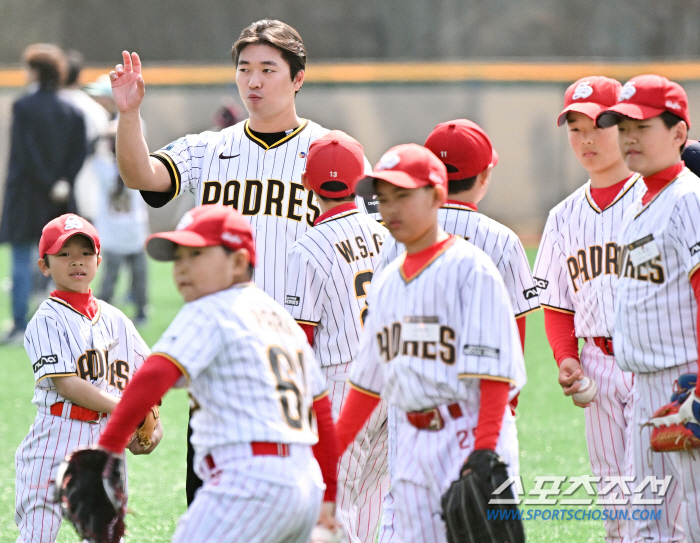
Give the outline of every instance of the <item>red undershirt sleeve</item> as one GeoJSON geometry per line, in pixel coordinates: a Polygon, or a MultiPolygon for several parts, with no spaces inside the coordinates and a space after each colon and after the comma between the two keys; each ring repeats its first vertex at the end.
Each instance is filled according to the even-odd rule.
{"type": "Polygon", "coordinates": [[[381,399],[364,393],[354,388],[351,388],[343,406],[340,416],[335,426],[335,430],[338,443],[338,455],[342,455],[348,447],[362,427],[370,417],[372,413],[381,399]]]}
{"type": "Polygon", "coordinates": [[[314,332],[316,327],[315,326],[303,323],[298,323],[299,325],[305,333],[307,338],[307,340],[310,346],[313,347],[314,341],[314,332]]]}
{"type": "Polygon", "coordinates": [[[326,487],[324,498],[324,502],[335,502],[337,491],[337,467],[339,455],[337,448],[337,440],[332,415],[330,402],[328,396],[324,395],[323,397],[313,402],[313,407],[316,414],[319,439],[318,443],[312,447],[313,453],[320,467],[326,487]]]}
{"type": "Polygon", "coordinates": [[[516,319],[516,323],[517,325],[523,351],[523,353],[525,348],[526,326],[526,316],[523,316],[516,319]]]}
{"type": "Polygon", "coordinates": [[[510,387],[509,383],[501,381],[497,381],[489,379],[480,379],[480,394],[481,398],[479,410],[479,417],[477,426],[475,430],[475,441],[474,450],[479,450],[484,449],[495,450],[500,433],[505,409],[508,402],[510,387]]]}
{"type": "MultiPolygon", "coordinates": [[[[696,327],[696,337],[698,340],[698,345],[699,351],[698,358],[700,361],[700,274],[697,270],[690,278],[691,285],[693,289],[697,303],[698,307],[698,311],[696,327]]],[[[696,387],[695,394],[700,397],[700,379],[696,387]]]]}
{"type": "Polygon", "coordinates": [[[157,404],[163,396],[177,381],[182,375],[181,370],[167,358],[157,355],[151,355],[128,384],[120,401],[110,418],[109,422],[102,433],[99,442],[99,446],[118,454],[122,453],[138,426],[144,419],[151,407],[157,404]]]}
{"type": "Polygon", "coordinates": [[[578,340],[575,334],[574,315],[546,308],[544,308],[545,328],[547,337],[554,354],[558,367],[564,359],[569,358],[579,360],[578,344],[578,340]]]}

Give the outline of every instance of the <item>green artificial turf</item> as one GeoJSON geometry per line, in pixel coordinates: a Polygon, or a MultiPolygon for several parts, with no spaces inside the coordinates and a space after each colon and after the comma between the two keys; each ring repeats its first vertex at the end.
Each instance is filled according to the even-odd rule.
{"type": "MultiPolygon", "coordinates": [[[[534,487],[534,477],[539,475],[578,476],[590,474],[585,439],[583,412],[563,396],[557,382],[557,372],[544,332],[542,312],[537,312],[528,317],[527,328],[526,360],[528,383],[522,392],[518,412],[518,426],[521,454],[521,474],[526,494],[534,487]]],[[[171,391],[166,395],[161,411],[165,437],[152,456],[129,457],[130,509],[135,513],[127,516],[128,542],[167,542],[172,537],[178,517],[185,511],[185,443],[188,401],[184,391],[171,391]]],[[[13,543],[18,534],[14,521],[14,502],[15,488],[14,453],[33,421],[37,409],[31,404],[33,385],[31,366],[22,347],[0,347],[0,404],[2,411],[0,418],[0,543],[13,543]]],[[[182,303],[172,283],[170,265],[150,261],[150,304],[149,323],[140,330],[144,338],[151,346],[166,327],[182,303]]],[[[604,534],[601,521],[559,521],[527,520],[525,524],[528,543],[562,541],[570,543],[602,541],[604,534]]],[[[0,321],[9,319],[9,252],[6,245],[0,248],[0,321]]],[[[71,526],[64,524],[58,538],[59,543],[80,541],[71,526]]],[[[117,301],[124,297],[124,281],[117,293],[117,301]]],[[[133,308],[117,302],[129,315],[133,314],[133,308]]],[[[586,498],[580,490],[573,497],[586,498]]],[[[545,506],[523,506],[527,510],[545,506]]],[[[534,250],[527,253],[533,259],[534,250]]]]}

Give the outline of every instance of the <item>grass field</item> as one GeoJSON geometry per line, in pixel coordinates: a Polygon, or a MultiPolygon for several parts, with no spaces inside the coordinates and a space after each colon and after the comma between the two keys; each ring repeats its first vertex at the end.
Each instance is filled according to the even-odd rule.
{"type": "MultiPolygon", "coordinates": [[[[528,382],[522,393],[518,410],[518,427],[521,453],[521,472],[525,493],[533,488],[535,475],[577,476],[590,474],[585,443],[583,412],[562,395],[556,379],[557,372],[544,332],[542,311],[528,317],[526,352],[528,382]]],[[[165,396],[161,412],[165,438],[151,456],[129,457],[130,508],[135,512],[127,517],[128,535],[127,542],[169,542],[178,518],[185,510],[185,447],[187,412],[187,395],[181,391],[171,391],[165,396]]],[[[36,414],[36,409],[31,403],[33,384],[31,366],[23,348],[0,347],[0,514],[0,543],[13,543],[18,534],[14,521],[15,474],[14,457],[16,449],[26,434],[36,414]]],[[[152,308],[148,325],[140,330],[149,345],[153,344],[182,304],[170,278],[170,266],[150,261],[150,292],[152,308]]],[[[601,521],[527,520],[525,524],[528,543],[564,541],[570,543],[602,541],[604,534],[601,521]]],[[[0,250],[0,286],[8,284],[9,252],[5,245],[0,250]]],[[[9,319],[9,294],[6,287],[0,291],[0,322],[9,319]]],[[[80,540],[70,525],[64,524],[58,538],[59,543],[76,542],[80,540]]],[[[586,498],[580,490],[574,497],[586,498]]],[[[530,258],[534,257],[534,251],[528,251],[530,258]]],[[[124,306],[129,316],[131,307],[124,306]]]]}

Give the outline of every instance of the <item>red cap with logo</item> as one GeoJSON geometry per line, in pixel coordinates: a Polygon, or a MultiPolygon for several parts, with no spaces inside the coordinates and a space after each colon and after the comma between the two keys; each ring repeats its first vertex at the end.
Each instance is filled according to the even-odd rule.
{"type": "Polygon", "coordinates": [[[564,108],[558,117],[558,125],[563,126],[566,122],[567,118],[566,114],[571,111],[581,113],[595,121],[598,115],[603,111],[616,105],[622,87],[621,83],[614,79],[602,76],[588,76],[580,79],[568,87],[564,101],[564,108]]]}
{"type": "Polygon", "coordinates": [[[68,238],[78,234],[86,236],[92,243],[96,254],[99,254],[100,248],[100,241],[98,233],[94,226],[87,220],[75,214],[64,214],[52,220],[43,227],[39,245],[39,252],[41,257],[58,253],[68,238]]]}
{"type": "Polygon", "coordinates": [[[425,147],[411,143],[396,146],[387,151],[380,159],[376,165],[371,176],[366,177],[358,183],[356,191],[358,195],[368,198],[374,196],[374,180],[383,180],[402,188],[413,189],[428,186],[442,186],[447,188],[447,171],[445,166],[435,154],[425,147]]]}
{"type": "Polygon", "coordinates": [[[247,249],[250,255],[250,263],[255,266],[255,246],[251,227],[248,221],[237,211],[231,207],[215,204],[196,207],[185,214],[177,226],[175,231],[158,233],[150,236],[146,241],[146,249],[149,255],[156,260],[163,261],[169,261],[174,260],[176,246],[196,247],[223,246],[232,250],[247,249]]]}
{"type": "Polygon", "coordinates": [[[365,175],[364,154],[362,146],[353,138],[341,131],[334,130],[311,143],[306,162],[305,178],[307,183],[316,194],[330,198],[340,198],[349,196],[354,193],[357,182],[365,175]]]}
{"type": "Polygon", "coordinates": [[[498,162],[498,155],[492,145],[488,136],[480,126],[470,120],[458,119],[438,124],[428,137],[424,146],[429,149],[445,164],[449,180],[460,180],[473,177],[487,169],[490,165],[495,166],[498,162]]]}
{"type": "Polygon", "coordinates": [[[604,128],[618,123],[620,117],[625,117],[637,120],[646,120],[657,116],[665,112],[671,113],[681,118],[690,127],[687,95],[683,88],[677,83],[673,82],[662,76],[650,74],[633,77],[621,89],[617,104],[600,113],[596,119],[597,125],[604,128]]]}

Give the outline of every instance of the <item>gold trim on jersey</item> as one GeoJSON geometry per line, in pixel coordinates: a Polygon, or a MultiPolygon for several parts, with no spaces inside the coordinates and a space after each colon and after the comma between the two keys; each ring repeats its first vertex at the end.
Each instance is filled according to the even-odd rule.
{"type": "Polygon", "coordinates": [[[399,270],[402,278],[407,284],[416,278],[438,258],[454,245],[454,243],[457,238],[455,235],[451,235],[451,239],[428,261],[419,269],[413,273],[411,277],[406,277],[403,267],[407,255],[406,251],[402,256],[402,259],[399,266],[399,270]]]}
{"type": "Polygon", "coordinates": [[[546,308],[549,309],[569,314],[575,314],[576,312],[572,310],[565,309],[553,306],[551,306],[547,304],[541,303],[540,305],[542,309],[546,308]]]}
{"type": "Polygon", "coordinates": [[[48,374],[44,375],[37,380],[36,379],[35,384],[37,384],[41,381],[46,378],[58,377],[77,376],[77,372],[73,372],[71,373],[60,373],[48,374]]]}
{"type": "Polygon", "coordinates": [[[595,202],[590,193],[591,187],[590,181],[586,184],[584,193],[589,204],[594,211],[599,214],[610,208],[623,198],[628,191],[643,177],[639,173],[634,173],[630,178],[627,187],[622,189],[613,201],[601,210],[599,206],[595,202]],[[631,179],[634,178],[633,182],[631,179]]]}
{"type": "Polygon", "coordinates": [[[355,389],[360,392],[373,397],[376,398],[380,399],[381,398],[380,394],[374,392],[364,388],[348,380],[347,382],[350,387],[355,389]]]}
{"type": "Polygon", "coordinates": [[[68,308],[91,321],[91,324],[94,325],[97,323],[101,315],[101,303],[98,299],[97,302],[98,309],[94,318],[90,319],[90,317],[79,311],[67,302],[61,299],[56,297],[50,296],[49,299],[54,301],[68,308]]]}
{"type": "Polygon", "coordinates": [[[350,215],[356,214],[359,213],[359,209],[352,209],[345,212],[335,215],[331,216],[316,224],[315,226],[329,222],[346,217],[350,215]]]}
{"type": "Polygon", "coordinates": [[[321,394],[317,396],[313,396],[313,402],[314,402],[323,398],[324,397],[328,396],[329,394],[328,390],[324,390],[321,394]]]}
{"type": "Polygon", "coordinates": [[[461,204],[451,203],[450,204],[446,204],[442,206],[441,205],[441,209],[448,209],[466,211],[479,213],[476,211],[472,208],[470,208],[467,204],[459,205],[461,204]]]}
{"type": "Polygon", "coordinates": [[[499,376],[495,376],[486,374],[484,374],[460,373],[462,374],[458,374],[458,378],[462,379],[463,378],[471,378],[491,380],[501,382],[505,382],[515,386],[516,383],[513,379],[499,376]]]}
{"type": "Polygon", "coordinates": [[[634,219],[638,218],[642,213],[646,211],[655,200],[683,175],[690,170],[685,166],[682,171],[672,180],[657,194],[635,215],[634,219]]]}
{"type": "Polygon", "coordinates": [[[180,194],[181,186],[181,176],[179,171],[172,159],[167,153],[157,151],[149,155],[160,161],[167,169],[171,179],[171,183],[174,183],[175,187],[175,191],[171,201],[180,194]]]}
{"type": "Polygon", "coordinates": [[[532,308],[520,313],[515,315],[516,320],[523,317],[540,310],[542,309],[541,305],[538,306],[534,308],[532,308]]]}
{"type": "Polygon", "coordinates": [[[690,279],[699,268],[700,270],[700,263],[698,263],[698,264],[694,266],[688,274],[688,276],[690,279]]]}
{"type": "Polygon", "coordinates": [[[189,374],[182,364],[173,357],[163,352],[152,352],[150,356],[161,356],[167,359],[173,363],[181,372],[185,377],[188,383],[190,382],[190,376],[189,374]]]}
{"type": "Polygon", "coordinates": [[[245,133],[248,137],[266,150],[272,149],[281,145],[297,135],[308,125],[309,120],[303,120],[302,124],[287,135],[273,144],[268,146],[268,144],[263,141],[252,134],[251,130],[249,127],[249,119],[245,121],[244,128],[245,133]]]}
{"type": "Polygon", "coordinates": [[[296,322],[300,324],[304,324],[314,326],[319,326],[317,325],[321,322],[320,321],[318,322],[307,321],[299,319],[295,319],[296,322]]]}

